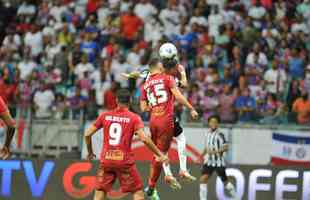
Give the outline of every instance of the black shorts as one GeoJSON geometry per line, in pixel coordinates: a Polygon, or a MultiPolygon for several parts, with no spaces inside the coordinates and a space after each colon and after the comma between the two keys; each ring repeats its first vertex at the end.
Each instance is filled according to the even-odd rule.
{"type": "Polygon", "coordinates": [[[223,182],[225,182],[229,179],[228,178],[226,174],[226,168],[224,167],[218,167],[208,166],[206,163],[202,168],[202,172],[200,172],[204,175],[209,175],[207,176],[211,177],[214,171],[216,172],[219,177],[220,177],[223,182]]]}
{"type": "Polygon", "coordinates": [[[174,118],[174,137],[178,137],[183,131],[183,129],[180,124],[179,120],[175,117],[174,118]]]}

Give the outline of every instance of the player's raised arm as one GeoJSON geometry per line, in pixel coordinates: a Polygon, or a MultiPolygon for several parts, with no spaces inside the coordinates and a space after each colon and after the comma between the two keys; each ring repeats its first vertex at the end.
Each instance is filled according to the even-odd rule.
{"type": "Polygon", "coordinates": [[[194,108],[188,101],[184,96],[179,90],[177,87],[172,87],[171,90],[172,93],[178,102],[187,107],[190,111],[192,118],[196,119],[198,117],[198,113],[197,112],[194,108]]]}
{"type": "Polygon", "coordinates": [[[147,136],[145,134],[143,130],[144,129],[140,129],[135,132],[135,133],[144,144],[158,157],[158,161],[163,162],[168,162],[168,157],[163,154],[156,146],[151,139],[147,136]]]}
{"type": "Polygon", "coordinates": [[[178,70],[180,73],[181,74],[180,85],[182,88],[187,88],[188,86],[188,82],[185,69],[183,65],[179,64],[178,66],[178,70]]]}

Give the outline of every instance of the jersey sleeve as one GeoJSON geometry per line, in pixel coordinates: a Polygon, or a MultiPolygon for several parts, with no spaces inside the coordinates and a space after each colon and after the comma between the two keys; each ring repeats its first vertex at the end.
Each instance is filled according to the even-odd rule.
{"type": "Polygon", "coordinates": [[[176,86],[176,82],[173,76],[168,76],[166,80],[167,85],[169,89],[177,87],[176,86]]]}
{"type": "Polygon", "coordinates": [[[5,112],[7,112],[8,109],[3,99],[0,97],[0,114],[1,114],[5,112]]]}
{"type": "Polygon", "coordinates": [[[105,115],[104,113],[101,113],[96,120],[93,125],[98,129],[101,129],[103,127],[103,123],[105,115]]]}
{"type": "Polygon", "coordinates": [[[147,95],[145,90],[143,86],[143,84],[140,88],[140,94],[141,92],[140,100],[142,101],[146,101],[147,99],[147,95]]]}
{"type": "Polygon", "coordinates": [[[136,116],[135,122],[133,123],[135,123],[134,126],[134,130],[135,132],[140,129],[144,128],[144,124],[140,116],[136,116]]]}

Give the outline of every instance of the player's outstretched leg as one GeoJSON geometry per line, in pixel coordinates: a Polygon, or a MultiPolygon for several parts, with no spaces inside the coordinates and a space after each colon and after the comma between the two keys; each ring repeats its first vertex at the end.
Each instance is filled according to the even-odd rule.
{"type": "Polygon", "coordinates": [[[200,200],[207,200],[207,196],[208,190],[207,185],[209,176],[207,175],[209,174],[203,174],[200,178],[200,191],[199,189],[200,200]]]}
{"type": "Polygon", "coordinates": [[[161,172],[162,168],[162,164],[159,162],[157,162],[155,158],[153,158],[151,166],[150,175],[150,177],[148,181],[148,187],[146,187],[144,191],[149,199],[152,200],[160,200],[159,195],[155,188],[158,179],[159,179],[161,172]]]}
{"type": "Polygon", "coordinates": [[[105,200],[105,196],[106,196],[105,192],[97,190],[95,190],[95,193],[94,200],[105,200]]]}
{"type": "Polygon", "coordinates": [[[180,170],[179,175],[181,178],[191,182],[196,180],[196,177],[192,176],[188,171],[187,168],[187,164],[186,147],[186,139],[184,133],[181,133],[180,135],[176,137],[177,144],[178,150],[179,159],[180,165],[180,170]]]}
{"type": "Polygon", "coordinates": [[[186,138],[184,132],[183,134],[183,129],[180,125],[179,121],[175,118],[174,125],[174,135],[176,139],[177,145],[178,154],[179,158],[180,168],[179,176],[183,179],[190,182],[196,180],[196,177],[193,176],[188,172],[187,167],[186,145],[186,138]]]}
{"type": "Polygon", "coordinates": [[[173,189],[177,190],[181,189],[181,185],[180,184],[177,180],[173,175],[171,171],[170,166],[169,164],[165,164],[164,162],[163,166],[165,175],[165,182],[173,189]]]}

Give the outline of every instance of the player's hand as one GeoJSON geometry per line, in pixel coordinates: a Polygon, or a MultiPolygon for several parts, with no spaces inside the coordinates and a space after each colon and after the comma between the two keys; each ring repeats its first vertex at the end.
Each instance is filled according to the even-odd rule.
{"type": "Polygon", "coordinates": [[[178,70],[181,74],[186,73],[184,66],[180,64],[179,66],[178,64],[178,70]]]}
{"type": "Polygon", "coordinates": [[[197,119],[198,118],[198,114],[196,110],[194,109],[193,108],[190,112],[191,116],[193,119],[197,119]]]}
{"type": "Polygon", "coordinates": [[[127,79],[133,78],[134,79],[138,79],[140,76],[140,72],[136,71],[135,72],[127,73],[121,73],[121,77],[122,76],[127,79]]]}
{"type": "Polygon", "coordinates": [[[168,164],[169,163],[169,159],[168,156],[164,155],[163,155],[159,157],[156,157],[156,161],[159,162],[168,164]]]}
{"type": "Polygon", "coordinates": [[[93,153],[89,153],[87,156],[87,159],[90,161],[95,159],[96,157],[97,156],[93,153]]]}
{"type": "Polygon", "coordinates": [[[9,148],[7,147],[3,147],[0,151],[0,159],[5,160],[9,159],[11,157],[11,153],[9,148]]]}

